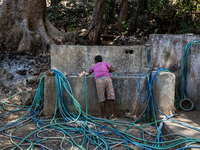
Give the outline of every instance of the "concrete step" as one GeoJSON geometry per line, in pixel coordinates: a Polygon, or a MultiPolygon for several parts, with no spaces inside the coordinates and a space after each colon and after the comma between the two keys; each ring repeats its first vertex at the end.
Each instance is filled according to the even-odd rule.
{"type": "MultiPolygon", "coordinates": [[[[175,122],[169,120],[164,123],[164,130],[169,134],[178,133],[176,134],[181,134],[181,135],[194,138],[198,138],[200,141],[200,132],[196,130],[192,129],[189,128],[175,122]]],[[[199,115],[200,113],[194,110],[192,111],[185,111],[181,112],[181,114],[173,118],[174,120],[186,125],[197,128],[199,131],[200,129],[200,120],[199,115]]],[[[183,136],[176,136],[178,135],[174,136],[171,138],[176,139],[181,137],[183,136]]],[[[200,143],[196,144],[189,145],[192,146],[200,146],[200,143]]],[[[200,148],[189,148],[192,150],[199,150],[200,148]]],[[[187,144],[182,144],[181,147],[183,147],[187,144]]]]}

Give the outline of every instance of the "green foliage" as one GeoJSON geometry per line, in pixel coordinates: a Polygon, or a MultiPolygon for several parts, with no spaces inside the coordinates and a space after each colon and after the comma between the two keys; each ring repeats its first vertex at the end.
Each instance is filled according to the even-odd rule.
{"type": "Polygon", "coordinates": [[[77,0],[72,0],[65,5],[61,3],[59,3],[58,8],[58,12],[57,16],[54,16],[53,13],[53,9],[57,6],[52,6],[48,7],[47,12],[48,10],[48,16],[50,20],[56,27],[61,29],[67,32],[68,31],[76,31],[89,26],[89,21],[91,20],[92,14],[92,10],[94,6],[94,5],[89,3],[86,1],[81,5],[77,3],[77,0]]]}
{"type": "MultiPolygon", "coordinates": [[[[138,20],[137,25],[137,30],[135,35],[146,36],[153,33],[164,34],[176,34],[189,33],[187,32],[198,34],[196,33],[200,33],[200,25],[199,21],[200,15],[200,1],[196,0],[146,0],[146,3],[143,3],[138,20]]],[[[86,0],[83,3],[81,7],[76,0],[73,0],[65,5],[59,3],[58,10],[58,15],[54,17],[53,12],[54,6],[48,8],[48,14],[49,18],[57,28],[59,28],[65,31],[78,31],[81,29],[86,29],[89,27],[93,9],[95,3],[90,3],[86,0]]],[[[117,22],[120,13],[121,7],[121,3],[115,3],[114,10],[114,14],[110,14],[112,9],[112,4],[113,0],[106,0],[105,12],[103,17],[104,21],[103,23],[103,27],[117,22]],[[111,18],[109,18],[113,16],[114,18],[113,22],[111,22],[111,18]]],[[[123,33],[127,34],[132,25],[132,21],[134,17],[137,5],[137,1],[133,1],[128,3],[128,11],[126,20],[122,24],[123,33]]],[[[118,35],[118,31],[109,31],[109,34],[118,35]]]]}
{"type": "Polygon", "coordinates": [[[123,21],[122,24],[122,28],[124,32],[125,30],[124,34],[127,34],[128,32],[129,27],[130,29],[130,22],[126,23],[126,21],[123,21]]]}
{"type": "Polygon", "coordinates": [[[157,25],[161,25],[158,29],[156,26],[154,31],[159,33],[163,33],[162,27],[163,28],[167,28],[168,25],[169,30],[165,30],[167,34],[168,33],[181,33],[194,32],[198,32],[197,27],[198,29],[198,19],[200,16],[200,12],[198,0],[179,0],[175,2],[174,0],[152,0],[152,3],[148,3],[148,8],[149,8],[145,13],[151,14],[150,18],[156,20],[157,24],[157,25]],[[173,26],[170,29],[169,26],[173,26]]]}
{"type": "Polygon", "coordinates": [[[106,0],[105,12],[103,18],[104,16],[103,21],[104,19],[104,24],[107,25],[108,25],[110,18],[111,20],[109,13],[110,15],[110,12],[112,8],[112,0],[106,0]]]}

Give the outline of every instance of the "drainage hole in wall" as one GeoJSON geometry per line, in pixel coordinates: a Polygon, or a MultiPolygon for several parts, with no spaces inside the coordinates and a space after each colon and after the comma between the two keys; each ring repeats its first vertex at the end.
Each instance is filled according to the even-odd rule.
{"type": "Polygon", "coordinates": [[[133,50],[130,50],[129,53],[132,54],[133,54],[133,50]]]}
{"type": "Polygon", "coordinates": [[[133,54],[133,50],[124,50],[125,52],[125,54],[133,54]]]}
{"type": "Polygon", "coordinates": [[[129,54],[129,50],[125,50],[125,54],[129,54]]]}

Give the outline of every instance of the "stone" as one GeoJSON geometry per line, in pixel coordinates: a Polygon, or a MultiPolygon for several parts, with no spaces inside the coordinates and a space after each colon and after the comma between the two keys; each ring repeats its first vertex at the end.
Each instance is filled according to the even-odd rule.
{"type": "Polygon", "coordinates": [[[0,60],[1,62],[4,58],[4,55],[2,54],[0,54],[0,60]]]}
{"type": "Polygon", "coordinates": [[[3,68],[0,68],[0,79],[3,84],[7,85],[9,80],[10,82],[13,78],[13,75],[11,73],[7,72],[7,70],[3,68]]]}
{"type": "Polygon", "coordinates": [[[55,75],[54,71],[49,70],[49,72],[48,70],[45,74],[48,76],[54,76],[55,75]]]}
{"type": "Polygon", "coordinates": [[[26,106],[31,105],[35,96],[37,89],[33,90],[32,92],[24,93],[21,95],[21,98],[22,104],[26,106]]]}
{"type": "Polygon", "coordinates": [[[21,70],[17,70],[16,73],[20,75],[26,75],[27,71],[26,69],[19,69],[21,70]]]}
{"type": "Polygon", "coordinates": [[[0,77],[2,78],[6,73],[7,72],[4,68],[0,68],[0,77]]]}
{"type": "Polygon", "coordinates": [[[7,88],[3,88],[3,92],[6,94],[9,93],[9,89],[7,88]]]}
{"type": "Polygon", "coordinates": [[[30,68],[29,74],[33,76],[41,74],[40,73],[40,69],[38,68],[32,68],[31,70],[30,68]]]}
{"type": "Polygon", "coordinates": [[[3,91],[1,90],[5,87],[4,86],[1,82],[0,80],[0,91],[3,91]]]}
{"type": "Polygon", "coordinates": [[[6,78],[8,81],[13,79],[13,75],[11,73],[7,73],[6,78]]]}
{"type": "Polygon", "coordinates": [[[17,54],[15,59],[18,60],[22,59],[20,58],[22,57],[18,55],[17,54]]]}
{"type": "Polygon", "coordinates": [[[37,76],[30,76],[28,79],[28,83],[32,84],[36,82],[37,78],[37,76]]]}
{"type": "Polygon", "coordinates": [[[31,60],[30,59],[29,64],[32,65],[36,64],[36,61],[35,60],[31,60]]]}

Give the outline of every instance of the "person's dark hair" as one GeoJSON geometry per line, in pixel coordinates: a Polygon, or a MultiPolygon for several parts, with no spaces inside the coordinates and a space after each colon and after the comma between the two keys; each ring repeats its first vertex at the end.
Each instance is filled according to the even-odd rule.
{"type": "Polygon", "coordinates": [[[96,61],[98,62],[102,62],[102,58],[101,55],[97,55],[95,58],[96,61]]]}

